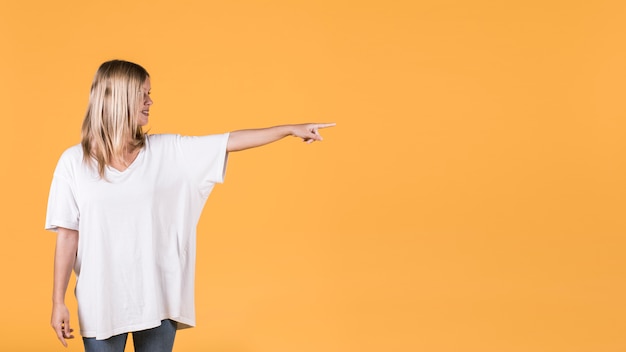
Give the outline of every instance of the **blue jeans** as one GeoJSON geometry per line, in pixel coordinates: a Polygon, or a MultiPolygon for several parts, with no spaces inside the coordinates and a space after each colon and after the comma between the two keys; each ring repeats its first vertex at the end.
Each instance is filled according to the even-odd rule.
{"type": "MultiPolygon", "coordinates": [[[[160,326],[151,329],[133,332],[132,331],[134,346],[136,352],[171,352],[173,348],[174,340],[176,332],[176,322],[168,319],[162,321],[160,326]]],[[[128,333],[116,335],[104,340],[97,340],[94,338],[83,338],[85,352],[123,352],[126,344],[128,333]]]]}

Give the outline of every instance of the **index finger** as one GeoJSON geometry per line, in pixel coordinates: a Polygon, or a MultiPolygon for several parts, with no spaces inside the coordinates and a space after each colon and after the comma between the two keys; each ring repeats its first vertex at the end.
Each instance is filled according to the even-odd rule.
{"type": "Polygon", "coordinates": [[[60,342],[66,347],[67,347],[67,343],[65,340],[63,332],[63,327],[62,325],[60,326],[55,326],[55,328],[54,329],[60,342]]]}
{"type": "Polygon", "coordinates": [[[336,125],[336,123],[324,123],[320,124],[316,124],[316,127],[319,128],[323,128],[332,127],[336,125]]]}

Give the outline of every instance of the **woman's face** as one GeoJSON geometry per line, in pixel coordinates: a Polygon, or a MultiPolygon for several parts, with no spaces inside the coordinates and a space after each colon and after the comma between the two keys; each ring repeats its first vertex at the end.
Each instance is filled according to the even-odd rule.
{"type": "Polygon", "coordinates": [[[142,98],[142,102],[140,105],[140,110],[138,116],[138,126],[144,126],[148,123],[149,117],[149,111],[150,107],[153,103],[150,97],[150,93],[151,87],[150,82],[150,78],[148,77],[143,84],[141,90],[142,98]]]}

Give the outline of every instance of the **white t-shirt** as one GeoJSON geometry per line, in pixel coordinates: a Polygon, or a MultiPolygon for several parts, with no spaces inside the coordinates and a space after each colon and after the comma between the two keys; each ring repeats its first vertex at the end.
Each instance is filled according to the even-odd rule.
{"type": "Polygon", "coordinates": [[[74,269],[77,279],[75,292],[77,299],[81,336],[103,339],[122,333],[147,329],[159,326],[162,319],[173,319],[180,328],[195,326],[194,286],[196,251],[196,226],[205,203],[215,183],[223,182],[227,158],[226,149],[229,133],[199,137],[172,135],[150,135],[133,163],[123,172],[107,167],[104,179],[100,178],[95,166],[88,166],[83,160],[83,151],[79,144],[64,151],[56,167],[50,191],[45,228],[54,231],[60,227],[79,231],[78,251],[74,269]]]}

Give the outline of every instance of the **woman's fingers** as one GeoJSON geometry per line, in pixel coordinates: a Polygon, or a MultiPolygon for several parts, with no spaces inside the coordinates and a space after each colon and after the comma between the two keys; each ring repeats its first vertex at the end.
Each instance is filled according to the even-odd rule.
{"type": "Polygon", "coordinates": [[[323,140],[318,130],[321,128],[325,128],[335,126],[337,123],[312,123],[310,124],[305,124],[299,125],[300,131],[293,134],[298,136],[303,139],[303,141],[309,144],[315,141],[319,141],[323,140]]]}
{"type": "Polygon", "coordinates": [[[64,325],[64,337],[67,339],[71,339],[75,337],[72,334],[72,333],[74,330],[69,327],[69,323],[64,325]]]}
{"type": "Polygon", "coordinates": [[[323,123],[319,124],[316,124],[316,128],[318,129],[320,128],[324,128],[336,126],[336,123],[323,123]]]}
{"type": "Polygon", "coordinates": [[[67,347],[67,342],[65,341],[64,330],[64,324],[62,323],[58,323],[60,324],[56,324],[54,327],[57,337],[62,344],[66,347],[67,347]]]}
{"type": "Polygon", "coordinates": [[[66,339],[73,339],[75,335],[72,335],[73,330],[70,326],[68,313],[61,311],[63,310],[56,309],[52,319],[51,325],[55,332],[60,342],[66,347],[68,346],[66,339]]]}

